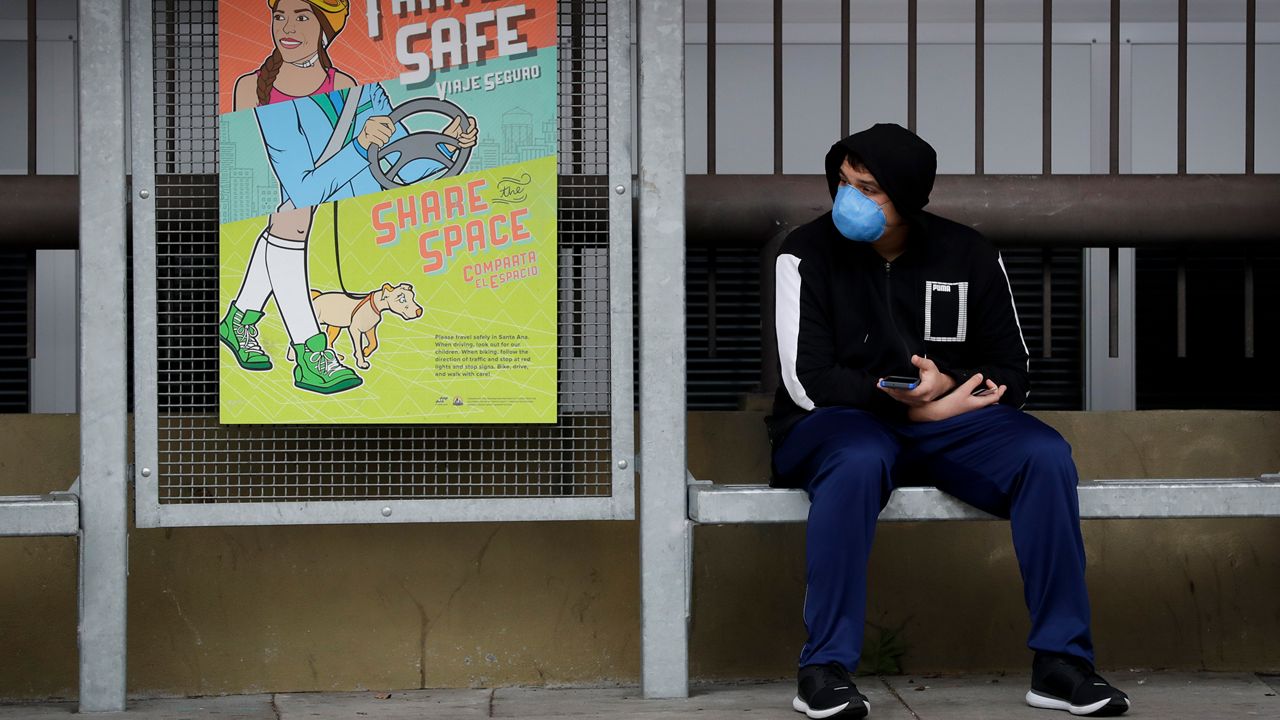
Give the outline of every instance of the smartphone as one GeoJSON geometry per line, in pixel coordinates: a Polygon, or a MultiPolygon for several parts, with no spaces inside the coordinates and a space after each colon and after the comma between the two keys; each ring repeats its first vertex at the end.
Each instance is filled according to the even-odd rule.
{"type": "Polygon", "coordinates": [[[971,394],[975,397],[980,397],[988,395],[994,392],[991,388],[986,387],[982,387],[971,394]]]}
{"type": "Polygon", "coordinates": [[[914,377],[891,375],[882,379],[879,383],[881,387],[895,389],[911,390],[916,388],[919,384],[919,379],[914,377]]]}

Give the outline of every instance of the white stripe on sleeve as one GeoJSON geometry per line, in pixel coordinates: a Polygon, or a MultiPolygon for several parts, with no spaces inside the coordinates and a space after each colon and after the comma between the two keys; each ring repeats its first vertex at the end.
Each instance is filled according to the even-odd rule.
{"type": "Polygon", "coordinates": [[[796,405],[806,410],[813,410],[815,405],[800,382],[796,368],[800,322],[801,278],[799,272],[800,258],[789,254],[778,255],[776,263],[775,306],[775,324],[780,367],[783,382],[791,398],[796,405]]]}
{"type": "Polygon", "coordinates": [[[1011,309],[1015,319],[1015,323],[1018,327],[1020,338],[1024,351],[1028,357],[1027,368],[1029,372],[1029,351],[1027,347],[1016,308],[1016,304],[1006,269],[1001,255],[997,252],[997,261],[1006,281],[1006,287],[1009,293],[1011,305],[1011,309]]]}
{"type": "MultiPolygon", "coordinates": [[[[1019,331],[1020,338],[1024,351],[1027,356],[1026,366],[1028,373],[1030,369],[1029,356],[1029,351],[1027,347],[1016,308],[1016,304],[1007,272],[1000,253],[997,253],[997,261],[1006,281],[1006,286],[1008,290],[1011,304],[1011,308],[1019,331]]],[[[1024,399],[1023,406],[1031,394],[1030,387],[1028,387],[1024,399]]]]}

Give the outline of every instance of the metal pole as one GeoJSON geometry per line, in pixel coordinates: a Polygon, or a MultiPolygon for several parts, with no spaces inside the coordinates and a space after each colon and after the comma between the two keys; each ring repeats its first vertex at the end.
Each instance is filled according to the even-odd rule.
{"type": "Polygon", "coordinates": [[[1187,170],[1187,56],[1188,34],[1188,0],[1180,0],[1178,10],[1177,81],[1177,170],[1178,174],[1185,174],[1187,170]]]}
{"type": "Polygon", "coordinates": [[[1245,121],[1245,174],[1255,173],[1255,133],[1256,111],[1256,32],[1257,16],[1256,0],[1248,0],[1246,11],[1246,98],[1245,121]]]}
{"type": "MultiPolygon", "coordinates": [[[[37,176],[38,89],[38,62],[37,27],[38,9],[36,0],[27,0],[27,179],[37,176]]],[[[35,250],[29,250],[26,255],[26,289],[27,301],[26,324],[27,329],[26,346],[26,360],[36,359],[37,316],[36,287],[38,255],[35,250]]]]}
{"type": "Polygon", "coordinates": [[[984,88],[985,76],[985,5],[984,0],[975,0],[975,175],[985,175],[985,152],[984,145],[985,135],[984,122],[985,100],[984,88]]]}
{"type": "Polygon", "coordinates": [[[691,527],[687,517],[685,383],[686,359],[684,238],[685,234],[684,45],[684,0],[647,0],[639,5],[639,65],[640,311],[641,567],[642,613],[642,688],[645,698],[688,697],[688,599],[690,591],[688,545],[691,527]]]}
{"type": "Polygon", "coordinates": [[[123,1],[79,0],[79,60],[80,236],[93,238],[79,252],[80,316],[80,471],[81,505],[79,620],[80,672],[80,712],[117,712],[125,708],[127,531],[126,296],[124,121],[124,26],[123,1]]]}
{"type": "Polygon", "coordinates": [[[1052,0],[1044,0],[1042,25],[1042,174],[1048,175],[1052,174],[1052,38],[1053,17],[1052,0]]]}
{"type": "Polygon", "coordinates": [[[917,0],[908,0],[908,129],[913,132],[917,132],[917,89],[918,11],[917,0]]]}
{"type": "Polygon", "coordinates": [[[841,137],[847,137],[851,132],[850,108],[851,92],[851,27],[851,0],[841,0],[841,66],[840,71],[841,93],[841,137]]]}
{"type": "Polygon", "coordinates": [[[38,121],[37,113],[38,95],[38,80],[37,65],[38,61],[37,28],[37,0],[28,0],[27,7],[27,145],[27,175],[37,174],[37,143],[38,121]]]}
{"type": "Polygon", "coordinates": [[[1120,350],[1120,309],[1119,248],[1113,247],[1108,249],[1108,295],[1109,319],[1108,323],[1109,349],[1109,357],[1118,359],[1120,350]]]}
{"type": "Polygon", "coordinates": [[[773,117],[774,175],[780,175],[783,171],[783,146],[784,142],[783,113],[783,19],[782,0],[774,0],[773,5],[773,117]]]}
{"type": "Polygon", "coordinates": [[[716,101],[717,67],[716,63],[717,45],[716,31],[717,25],[716,0],[708,0],[707,11],[708,15],[707,24],[707,86],[706,90],[707,106],[707,174],[712,175],[716,174],[716,101]]]}
{"type": "Polygon", "coordinates": [[[1120,157],[1119,139],[1120,101],[1120,0],[1111,0],[1110,12],[1109,75],[1109,172],[1113,176],[1119,173],[1120,157]]]}
{"type": "MultiPolygon", "coordinates": [[[[132,167],[131,204],[133,274],[133,343],[134,417],[133,478],[135,498],[157,498],[159,481],[157,417],[158,409],[158,388],[156,248],[156,124],[154,120],[156,109],[154,49],[155,0],[130,0],[130,87],[132,167]]],[[[158,501],[143,500],[143,506],[148,508],[134,517],[139,526],[146,514],[155,515],[158,501]]],[[[216,185],[216,178],[196,179],[196,185],[216,185]]]]}
{"type": "Polygon", "coordinates": [[[613,428],[611,435],[613,458],[613,493],[621,502],[620,514],[628,519],[635,519],[635,473],[637,462],[635,454],[635,430],[633,332],[633,198],[632,153],[634,148],[633,115],[632,48],[633,38],[632,7],[630,2],[608,3],[608,108],[609,176],[613,197],[609,207],[609,296],[611,313],[610,324],[610,397],[613,428]]]}

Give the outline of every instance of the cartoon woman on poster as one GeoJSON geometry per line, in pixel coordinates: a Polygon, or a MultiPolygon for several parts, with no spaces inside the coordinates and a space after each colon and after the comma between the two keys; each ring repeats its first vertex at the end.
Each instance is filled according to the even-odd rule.
{"type": "MultiPolygon", "coordinates": [[[[263,318],[266,301],[273,295],[295,353],[294,386],[311,392],[330,394],[355,388],[363,382],[353,369],[344,366],[319,328],[311,302],[306,252],[315,206],[330,201],[383,190],[370,171],[369,146],[386,147],[409,132],[391,119],[393,109],[383,88],[377,82],[359,87],[352,77],[334,68],[326,50],[346,24],[350,0],[266,0],[274,49],[258,69],[237,79],[232,109],[254,108],[266,151],[281,188],[282,203],[256,241],[239,293],[219,325],[220,341],[230,349],[242,369],[253,371],[271,370],[271,361],[258,341],[257,323],[263,318]]],[[[442,132],[449,140],[435,155],[444,160],[454,159],[459,150],[475,146],[478,132],[475,118],[458,116],[442,132]]],[[[398,179],[405,184],[441,175],[447,168],[441,160],[424,157],[396,164],[398,179]]]]}

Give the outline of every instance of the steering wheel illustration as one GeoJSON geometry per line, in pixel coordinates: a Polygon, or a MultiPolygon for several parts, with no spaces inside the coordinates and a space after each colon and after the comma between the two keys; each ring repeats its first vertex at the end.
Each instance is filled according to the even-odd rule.
{"type": "MultiPolygon", "coordinates": [[[[458,147],[456,139],[443,133],[434,131],[420,131],[411,133],[382,147],[370,143],[368,150],[369,167],[372,175],[385,190],[408,185],[395,179],[405,165],[417,159],[435,160],[445,167],[445,172],[434,177],[439,178],[456,176],[461,173],[468,163],[472,148],[458,147]],[[383,157],[393,153],[400,155],[385,172],[380,161],[383,157]],[[456,151],[452,159],[440,148],[441,144],[455,147],[456,151]]],[[[389,116],[391,122],[398,124],[408,117],[421,113],[437,113],[451,119],[460,119],[463,133],[471,129],[471,120],[459,106],[447,100],[436,98],[416,98],[395,106],[389,116]]]]}

